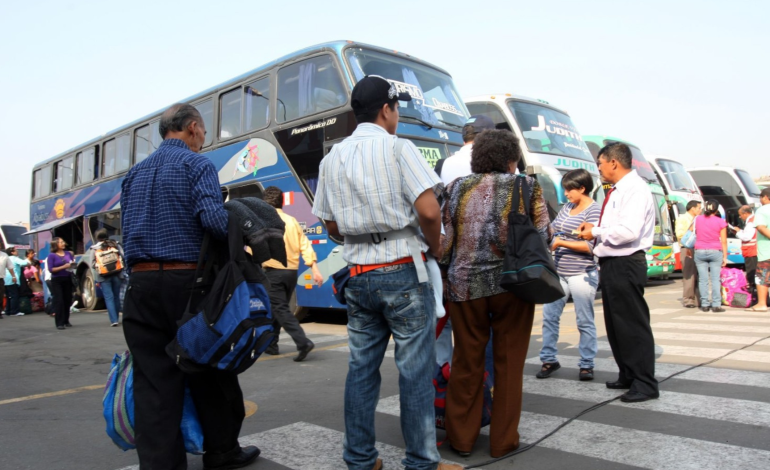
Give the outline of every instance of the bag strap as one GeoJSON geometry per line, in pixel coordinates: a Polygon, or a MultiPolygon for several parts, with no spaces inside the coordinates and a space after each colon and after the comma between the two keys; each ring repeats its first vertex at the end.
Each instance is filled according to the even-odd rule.
{"type": "MultiPolygon", "coordinates": [[[[203,279],[204,272],[207,272],[209,267],[212,262],[212,256],[209,257],[209,262],[206,262],[206,255],[209,250],[211,232],[205,231],[197,264],[194,279],[194,287],[204,282],[203,279]]],[[[195,290],[196,289],[192,289],[185,309],[185,313],[190,312],[190,309],[195,290]]]]}
{"type": "Polygon", "coordinates": [[[518,209],[523,197],[524,213],[529,219],[530,215],[530,198],[528,185],[527,185],[525,176],[517,176],[515,180],[511,209],[509,216],[510,217],[518,213],[518,209]]]}

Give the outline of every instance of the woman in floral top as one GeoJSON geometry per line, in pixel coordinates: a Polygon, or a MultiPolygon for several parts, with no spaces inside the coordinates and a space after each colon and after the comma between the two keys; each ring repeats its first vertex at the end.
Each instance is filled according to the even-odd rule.
{"type": "MultiPolygon", "coordinates": [[[[463,456],[468,455],[479,434],[482,415],[484,362],[485,347],[490,337],[490,326],[493,333],[495,397],[490,428],[490,452],[493,457],[505,455],[519,446],[518,426],[521,412],[523,371],[534,315],[534,304],[525,302],[499,287],[507,238],[508,220],[516,178],[524,177],[514,173],[522,154],[518,139],[510,131],[488,130],[478,135],[474,141],[471,160],[472,175],[455,180],[446,188],[443,221],[446,233],[442,263],[448,274],[448,312],[452,320],[455,344],[446,408],[448,438],[453,448],[463,456]]],[[[547,242],[551,238],[548,212],[541,188],[533,178],[526,177],[531,203],[529,211],[534,225],[547,242]]],[[[517,211],[524,213],[523,197],[517,211]]]]}

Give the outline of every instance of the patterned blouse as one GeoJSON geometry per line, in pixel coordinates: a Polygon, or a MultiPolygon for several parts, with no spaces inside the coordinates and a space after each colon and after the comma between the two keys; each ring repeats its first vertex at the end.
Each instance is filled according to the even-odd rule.
{"type": "MultiPolygon", "coordinates": [[[[499,285],[507,239],[508,218],[511,208],[515,179],[521,175],[504,173],[475,174],[455,180],[446,188],[442,217],[446,235],[443,243],[444,253],[440,263],[448,267],[449,301],[458,302],[492,296],[505,292],[499,285]]],[[[534,178],[526,177],[527,185],[530,190],[531,206],[529,212],[534,225],[546,241],[551,239],[550,221],[542,189],[534,178]]],[[[522,197],[518,210],[523,214],[524,210],[522,197]]]]}

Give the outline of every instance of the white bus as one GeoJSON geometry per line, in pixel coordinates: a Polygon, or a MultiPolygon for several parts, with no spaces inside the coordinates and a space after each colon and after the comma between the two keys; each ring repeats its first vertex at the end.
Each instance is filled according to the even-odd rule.
{"type": "Polygon", "coordinates": [[[567,113],[545,101],[512,94],[478,95],[467,99],[465,103],[471,115],[485,115],[493,121],[498,129],[505,129],[513,131],[522,143],[523,160],[519,163],[519,170],[537,178],[543,189],[543,194],[548,205],[551,218],[555,217],[563,204],[567,202],[561,184],[562,175],[573,169],[585,169],[594,177],[595,183],[592,198],[600,203],[604,200],[604,193],[595,160],[567,113]]]}
{"type": "Polygon", "coordinates": [[[25,256],[26,250],[30,248],[30,235],[24,235],[28,230],[25,226],[16,224],[2,224],[0,227],[0,249],[4,250],[11,247],[16,247],[18,251],[18,256],[23,258],[25,256]]]}
{"type": "MultiPolygon", "coordinates": [[[[748,172],[744,170],[730,167],[713,166],[692,168],[688,170],[694,179],[702,193],[704,199],[714,199],[721,205],[725,212],[725,218],[731,225],[740,226],[741,221],[738,215],[738,209],[743,205],[750,205],[756,207],[761,205],[759,201],[760,190],[748,172]]],[[[743,259],[740,240],[736,239],[728,230],[728,260],[730,264],[743,264],[743,259]]]]}

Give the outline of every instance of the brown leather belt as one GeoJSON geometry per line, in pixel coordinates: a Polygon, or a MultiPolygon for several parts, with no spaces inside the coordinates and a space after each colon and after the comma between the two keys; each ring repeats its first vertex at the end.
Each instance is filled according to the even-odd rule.
{"type": "Polygon", "coordinates": [[[140,262],[131,267],[131,272],[161,271],[170,270],[194,270],[198,267],[196,263],[168,262],[140,262]]]}

